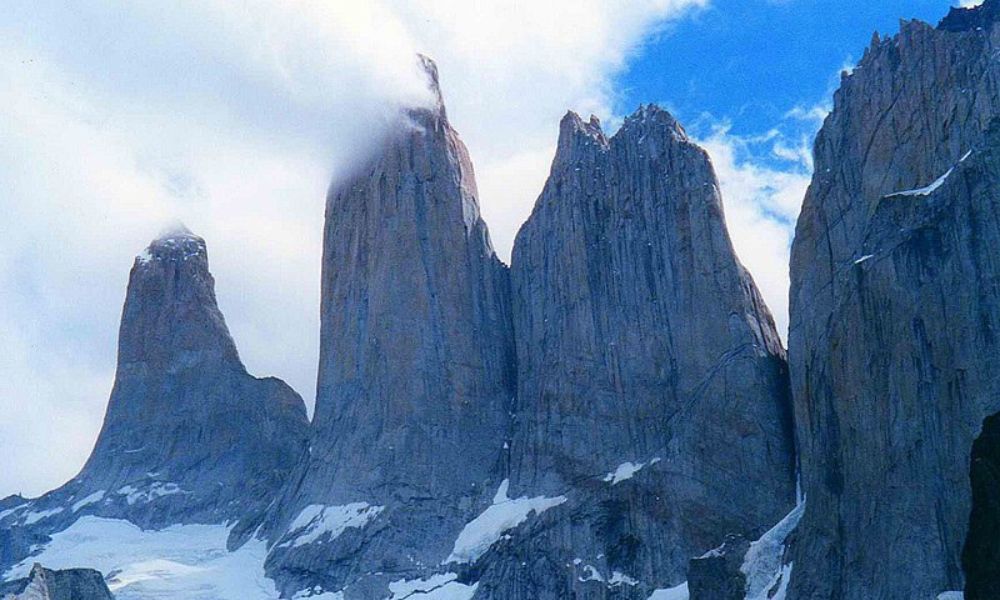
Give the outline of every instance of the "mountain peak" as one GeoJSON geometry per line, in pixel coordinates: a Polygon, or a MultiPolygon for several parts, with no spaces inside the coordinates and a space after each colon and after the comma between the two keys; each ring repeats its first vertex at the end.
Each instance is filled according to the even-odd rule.
{"type": "Polygon", "coordinates": [[[683,128],[670,112],[654,104],[646,104],[639,107],[636,111],[626,118],[622,127],[615,137],[629,137],[635,134],[643,136],[653,132],[662,132],[678,141],[685,142],[689,140],[683,128]]]}
{"type": "Polygon", "coordinates": [[[194,258],[203,258],[207,260],[207,247],[204,239],[194,234],[182,223],[178,221],[164,228],[156,238],[136,257],[138,264],[144,265],[156,260],[168,260],[173,262],[184,261],[194,258]]]}
{"type": "MultiPolygon", "coordinates": [[[[127,519],[143,526],[183,521],[212,523],[242,518],[258,518],[302,450],[308,427],[304,403],[292,389],[276,378],[258,379],[247,373],[215,298],[215,282],[208,266],[205,241],[181,225],[173,225],[152,241],[131,271],[120,327],[116,378],[101,432],[89,460],[70,488],[77,498],[102,491],[101,501],[86,509],[102,516],[127,519]]],[[[44,499],[46,503],[59,505],[60,495],[44,499]]]]}
{"type": "Polygon", "coordinates": [[[556,164],[576,156],[587,148],[606,148],[608,144],[608,139],[602,130],[599,119],[592,115],[589,121],[584,121],[575,111],[568,111],[560,123],[560,131],[556,157],[556,164]]]}
{"type": "Polygon", "coordinates": [[[426,55],[417,53],[417,56],[421,69],[428,79],[428,87],[437,100],[439,104],[443,104],[442,96],[440,86],[438,68],[435,61],[426,55]]]}
{"type": "Polygon", "coordinates": [[[160,232],[156,239],[157,240],[166,240],[171,239],[196,237],[188,227],[181,221],[177,220],[166,225],[160,232]]]}
{"type": "Polygon", "coordinates": [[[426,116],[443,121],[447,121],[447,115],[440,85],[438,68],[436,62],[428,56],[418,53],[417,56],[419,67],[426,77],[428,89],[433,99],[431,105],[425,107],[413,108],[408,111],[411,117],[421,122],[426,116]]]}

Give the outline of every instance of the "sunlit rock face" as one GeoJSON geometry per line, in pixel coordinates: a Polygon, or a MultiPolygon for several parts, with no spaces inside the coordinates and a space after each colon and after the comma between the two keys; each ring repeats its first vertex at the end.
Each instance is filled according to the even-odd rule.
{"type": "Polygon", "coordinates": [[[726,227],[717,180],[707,155],[666,111],[650,105],[627,118],[619,133],[608,139],[595,119],[586,122],[570,112],[562,121],[558,151],[547,184],[515,243],[512,267],[513,302],[518,364],[518,402],[511,462],[511,497],[565,496],[567,501],[532,520],[484,559],[478,597],[500,599],[647,598],[654,589],[672,588],[685,580],[689,559],[722,544],[730,532],[755,539],[777,522],[794,506],[794,448],[785,356],[772,319],[749,274],[737,261],[726,227]]]}
{"type": "Polygon", "coordinates": [[[1000,354],[996,345],[1000,326],[1000,259],[1000,224],[997,220],[1000,198],[997,123],[1000,112],[1000,29],[995,22],[998,3],[992,0],[974,11],[955,11],[938,28],[916,21],[904,22],[899,36],[875,40],[854,72],[845,77],[815,146],[816,171],[798,222],[791,263],[791,322],[789,354],[806,509],[794,546],[790,598],[933,598],[943,591],[964,589],[961,555],[970,517],[969,454],[985,417],[1000,410],[1000,354]]]}
{"type": "Polygon", "coordinates": [[[431,106],[407,110],[373,157],[364,162],[353,177],[335,184],[328,194],[323,261],[321,357],[312,449],[268,531],[274,546],[267,566],[288,592],[317,585],[358,598],[388,596],[387,583],[430,575],[447,559],[463,526],[489,505],[500,484],[514,392],[514,357],[508,270],[496,256],[480,214],[474,172],[465,147],[449,123],[438,87],[436,66],[422,58],[436,101],[431,106]]]}
{"type": "Polygon", "coordinates": [[[182,523],[258,522],[306,448],[308,425],[303,400],[279,379],[252,377],[244,368],[217,304],[204,241],[182,227],[166,232],[137,257],[131,271],[119,335],[118,368],[104,423],[93,452],[79,475],[62,487],[35,500],[12,498],[0,504],[0,566],[9,566],[44,544],[49,537],[86,514],[126,520],[150,529],[182,523]]]}

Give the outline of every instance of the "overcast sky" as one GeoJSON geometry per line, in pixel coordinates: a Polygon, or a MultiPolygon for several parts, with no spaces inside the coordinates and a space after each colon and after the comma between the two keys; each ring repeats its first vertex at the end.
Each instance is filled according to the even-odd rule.
{"type": "Polygon", "coordinates": [[[842,68],[850,68],[875,29],[894,33],[898,16],[938,19],[948,8],[948,0],[599,0],[498,1],[364,0],[112,2],[99,1],[7,0],[0,15],[0,405],[0,493],[38,494],[71,478],[85,461],[99,429],[114,375],[118,321],[132,259],[166,223],[179,218],[207,241],[221,307],[250,373],[283,377],[312,405],[318,349],[319,262],[325,191],[334,177],[366,152],[398,107],[427,99],[413,55],[420,51],[437,60],[450,117],[470,148],[479,181],[483,211],[499,254],[507,260],[515,233],[540,191],[554,151],[559,119],[567,109],[600,116],[611,130],[640,103],[657,102],[673,110],[711,153],[722,181],[727,216],[740,256],[755,275],[783,330],[787,323],[787,254],[794,222],[811,170],[809,147],[842,68]]]}

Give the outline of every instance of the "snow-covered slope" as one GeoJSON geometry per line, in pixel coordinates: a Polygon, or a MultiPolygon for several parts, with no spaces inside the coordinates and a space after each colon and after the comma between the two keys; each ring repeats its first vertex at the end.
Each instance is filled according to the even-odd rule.
{"type": "Polygon", "coordinates": [[[128,521],[85,516],[66,529],[52,536],[52,541],[38,554],[19,563],[3,574],[3,579],[15,579],[27,576],[36,561],[52,569],[74,568],[83,565],[103,572],[117,600],[183,599],[188,600],[273,600],[279,597],[273,582],[264,576],[263,565],[267,550],[263,541],[252,540],[234,552],[228,552],[225,545],[231,529],[224,525],[178,525],[155,531],[145,531],[128,521]]]}

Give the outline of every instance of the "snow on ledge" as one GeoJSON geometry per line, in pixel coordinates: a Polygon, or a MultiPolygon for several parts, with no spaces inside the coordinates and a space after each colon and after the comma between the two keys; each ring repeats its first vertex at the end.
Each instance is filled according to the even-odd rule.
{"type": "Polygon", "coordinates": [[[687,582],[683,583],[670,589],[658,589],[651,594],[647,600],[689,600],[689,591],[687,582]]]}
{"type": "Polygon", "coordinates": [[[509,480],[504,480],[500,485],[491,506],[465,526],[456,539],[453,550],[443,564],[473,562],[485,553],[505,532],[518,526],[525,521],[533,514],[539,514],[567,501],[566,495],[553,498],[543,497],[512,499],[508,498],[509,480]]]}
{"type": "Polygon", "coordinates": [[[445,573],[432,576],[426,579],[408,580],[398,580],[388,584],[391,595],[387,600],[401,600],[405,599],[424,600],[471,600],[478,587],[478,583],[471,585],[465,585],[454,580],[458,577],[453,573],[445,573]]]}
{"type": "Polygon", "coordinates": [[[161,497],[184,493],[188,493],[183,490],[175,483],[168,482],[166,483],[157,481],[152,483],[146,490],[140,489],[132,485],[127,485],[117,490],[116,494],[124,496],[128,505],[133,505],[139,502],[145,503],[149,503],[161,497]]]}
{"type": "Polygon", "coordinates": [[[63,512],[64,508],[60,507],[48,510],[30,512],[23,516],[23,526],[31,525],[37,522],[60,513],[63,512]]]}
{"type": "Polygon", "coordinates": [[[334,592],[325,592],[318,586],[297,592],[292,598],[292,600],[302,600],[306,599],[313,600],[344,600],[344,595],[342,591],[334,592]]]}
{"type": "Polygon", "coordinates": [[[0,521],[2,521],[9,516],[26,509],[30,506],[30,502],[26,502],[19,505],[9,509],[0,512],[0,521]]]}
{"type": "Polygon", "coordinates": [[[105,494],[105,490],[99,490],[74,503],[71,508],[74,513],[78,511],[86,506],[97,503],[104,499],[105,494]]]}
{"type": "Polygon", "coordinates": [[[604,476],[603,481],[611,483],[611,485],[616,485],[621,482],[632,478],[638,472],[642,469],[660,462],[661,459],[658,457],[644,463],[638,463],[626,462],[621,464],[613,471],[604,476]]]}
{"type": "Polygon", "coordinates": [[[379,506],[372,506],[366,503],[360,502],[346,505],[332,506],[315,504],[305,507],[291,524],[286,535],[295,535],[283,543],[278,547],[297,547],[314,543],[324,536],[328,536],[328,541],[336,538],[348,528],[361,528],[383,511],[385,507],[379,506]]]}
{"type": "Polygon", "coordinates": [[[610,587],[616,587],[622,585],[636,586],[639,582],[635,579],[619,571],[613,571],[611,578],[607,581],[610,587]]]}
{"type": "MultiPolygon", "coordinates": [[[[940,188],[954,172],[958,165],[954,165],[944,174],[929,185],[925,187],[897,192],[886,195],[884,198],[924,196],[929,196],[940,188]]],[[[958,164],[961,164],[971,156],[972,152],[971,150],[960,159],[958,164]]]]}

